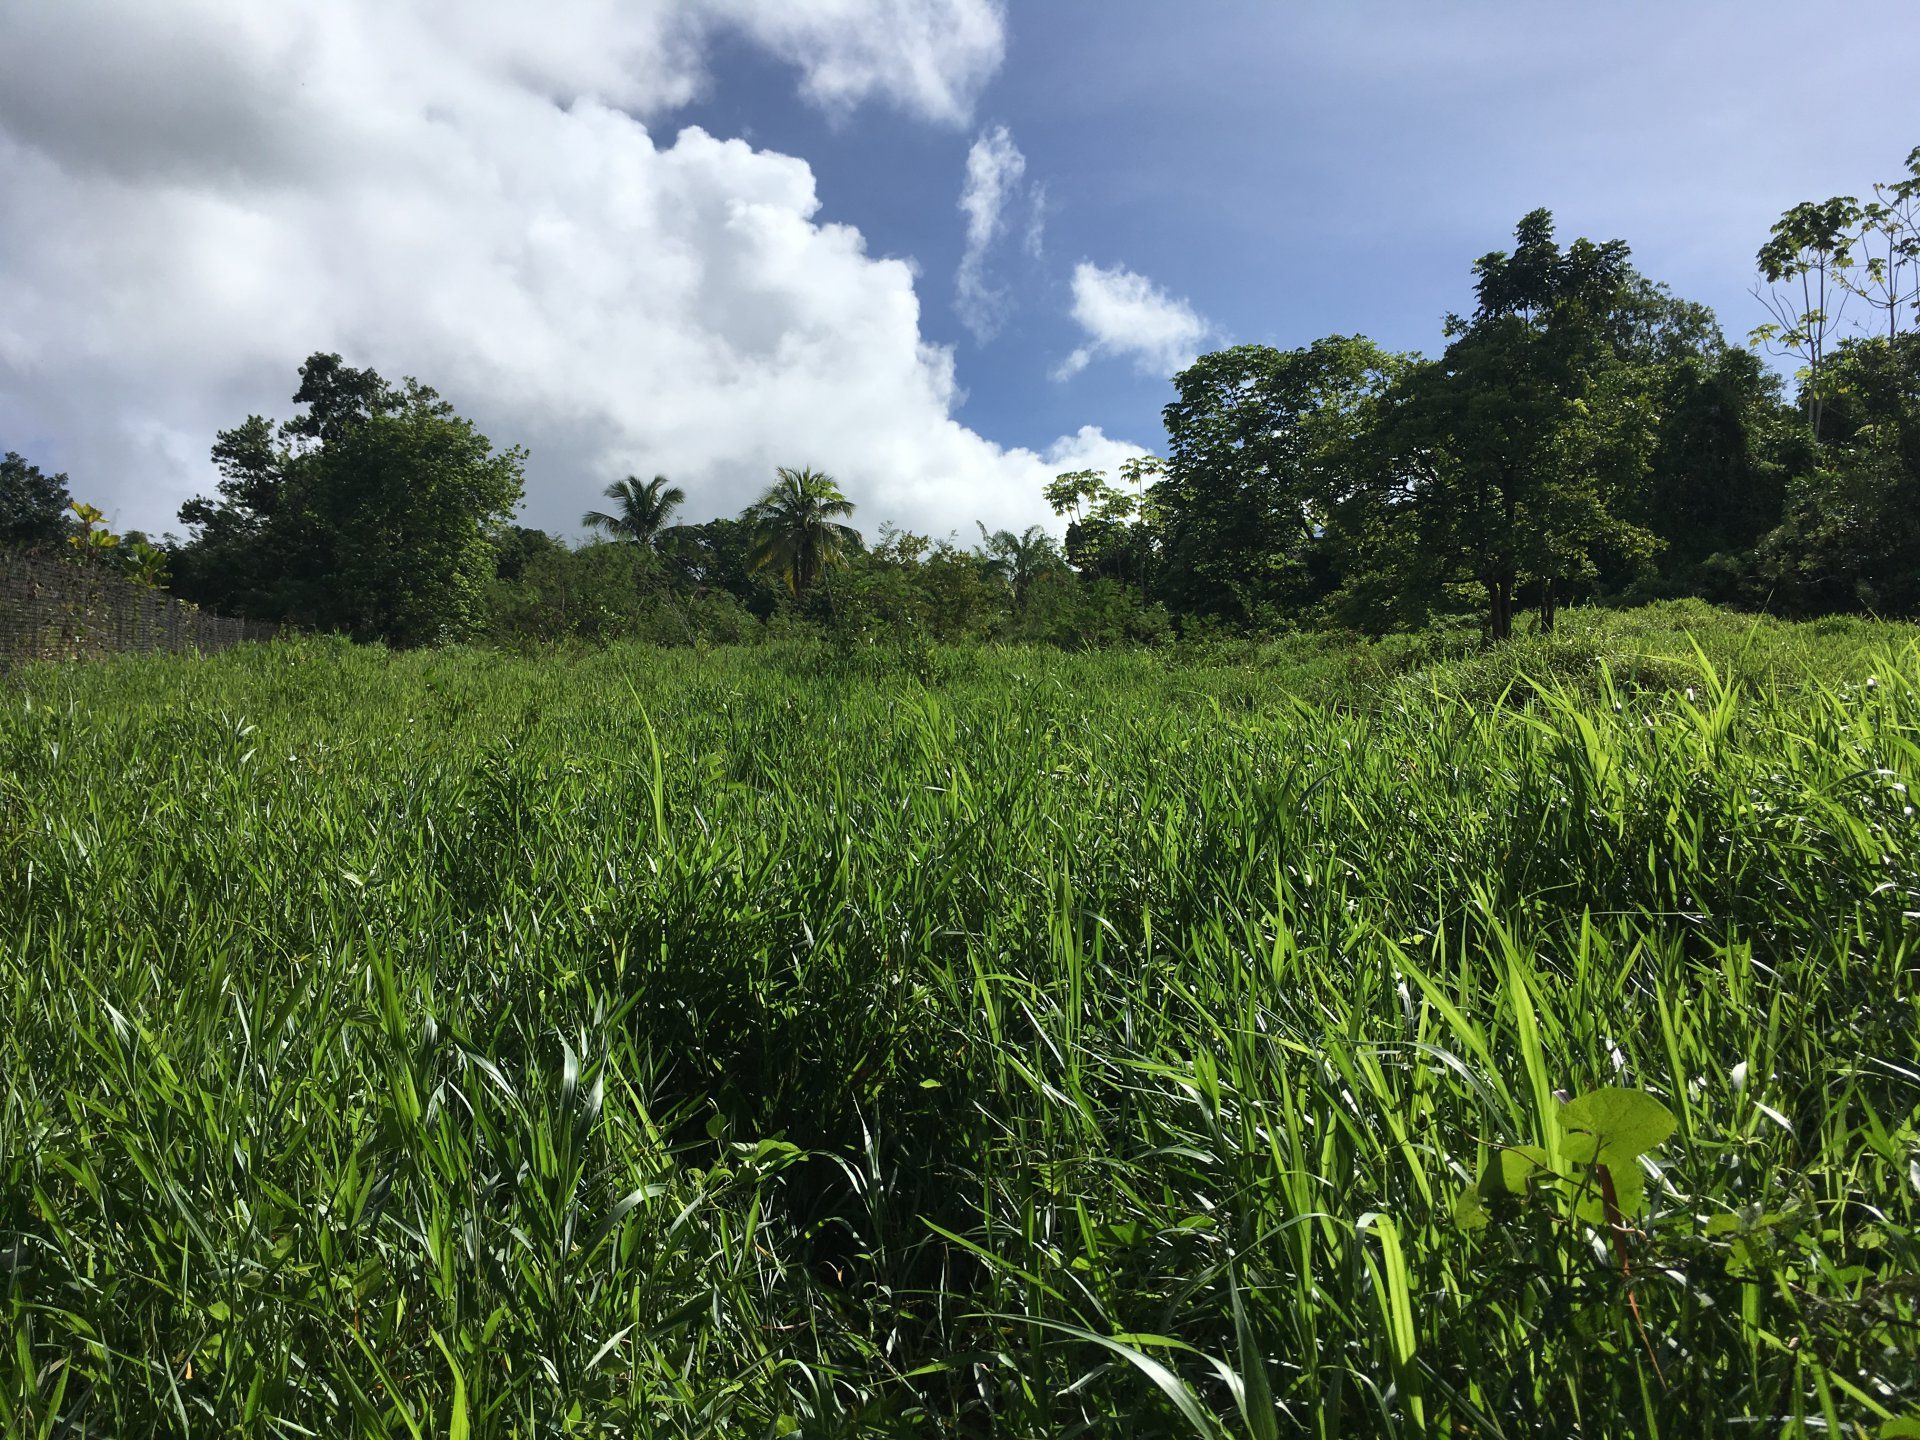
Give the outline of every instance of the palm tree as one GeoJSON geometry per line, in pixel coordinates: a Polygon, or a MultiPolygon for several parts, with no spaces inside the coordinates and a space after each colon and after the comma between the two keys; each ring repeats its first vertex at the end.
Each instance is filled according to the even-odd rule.
{"type": "Polygon", "coordinates": [[[604,531],[617,538],[651,549],[674,509],[686,500],[684,489],[669,484],[664,475],[643,484],[637,477],[631,476],[608,486],[603,494],[616,503],[616,512],[589,511],[581,518],[583,526],[604,531]]]}
{"type": "Polygon", "coordinates": [[[986,568],[1006,581],[1012,589],[1016,605],[1023,602],[1031,582],[1038,576],[1060,567],[1062,562],[1053,537],[1038,524],[1017,535],[1007,530],[989,533],[983,524],[979,526],[982,537],[986,568]]]}
{"type": "Polygon", "coordinates": [[[773,569],[796,598],[807,591],[825,570],[843,562],[847,550],[861,545],[859,531],[839,521],[851,515],[855,508],[831,477],[810,468],[792,469],[782,467],[776,470],[777,480],[744,515],[753,532],[747,559],[754,569],[773,569]]]}

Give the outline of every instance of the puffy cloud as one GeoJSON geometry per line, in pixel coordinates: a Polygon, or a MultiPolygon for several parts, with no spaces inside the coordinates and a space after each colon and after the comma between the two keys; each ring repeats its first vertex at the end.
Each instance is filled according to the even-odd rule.
{"type": "Polygon", "coordinates": [[[1106,436],[1098,426],[1086,425],[1073,435],[1061,437],[1046,449],[1043,456],[1049,476],[1074,470],[1096,470],[1113,474],[1123,462],[1149,453],[1137,444],[1106,436]]]}
{"type": "Polygon", "coordinates": [[[1089,338],[1054,371],[1057,379],[1071,378],[1098,357],[1130,357],[1143,373],[1165,376],[1189,365],[1214,329],[1184,300],[1169,294],[1147,278],[1122,266],[1107,268],[1084,261],[1077,265],[1072,280],[1073,301],[1072,316],[1089,338]]]}
{"type": "Polygon", "coordinates": [[[807,163],[692,129],[658,139],[646,120],[701,90],[704,45],[724,27],[793,61],[805,93],[827,107],[876,100],[937,121],[958,121],[1001,52],[1000,14],[992,0],[797,0],[775,8],[739,0],[580,0],[535,8],[510,0],[293,0],[269,7],[217,0],[18,0],[0,17],[0,436],[62,468],[121,524],[158,528],[212,479],[206,457],[214,430],[254,412],[285,415],[298,361],[315,348],[434,384],[497,439],[530,446],[528,520],[568,528],[610,477],[667,472],[690,490],[695,515],[739,509],[781,463],[812,463],[840,476],[868,525],[887,519],[941,531],[1040,519],[1052,454],[1000,447],[960,424],[952,354],[923,340],[911,264],[870,254],[857,230],[824,221],[807,163]]]}
{"type": "Polygon", "coordinates": [[[986,278],[989,251],[1007,229],[1009,208],[1024,198],[1029,212],[1024,245],[1030,255],[1039,257],[1044,221],[1044,193],[1028,192],[1023,182],[1027,163],[1004,124],[983,131],[970,148],[959,206],[966,217],[965,245],[956,276],[956,312],[977,340],[984,342],[997,332],[1006,312],[1006,295],[986,278]]]}

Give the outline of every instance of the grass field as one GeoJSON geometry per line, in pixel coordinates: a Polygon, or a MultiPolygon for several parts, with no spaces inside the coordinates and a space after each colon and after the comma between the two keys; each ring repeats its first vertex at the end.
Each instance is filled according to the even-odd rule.
{"type": "Polygon", "coordinates": [[[398,655],[299,641],[225,655],[19,670],[0,683],[0,1332],[0,1429],[9,1435],[1835,1435],[1919,1435],[1920,1275],[1920,644],[1913,629],[1849,621],[1791,628],[1690,607],[1564,619],[1561,634],[1485,654],[1461,640],[1295,641],[1153,655],[754,648],[518,658],[466,650],[398,655]],[[1597,1091],[1673,1118],[1664,1139],[1584,1158],[1567,1096],[1597,1091]]]}

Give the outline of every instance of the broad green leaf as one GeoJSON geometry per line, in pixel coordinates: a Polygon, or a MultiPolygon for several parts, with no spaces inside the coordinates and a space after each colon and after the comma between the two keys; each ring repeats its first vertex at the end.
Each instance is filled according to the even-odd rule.
{"type": "Polygon", "coordinates": [[[1635,1162],[1620,1166],[1609,1166],[1609,1173],[1613,1183],[1617,1206],[1623,1216],[1634,1217],[1644,1213],[1646,1206],[1646,1174],[1635,1162]]]}
{"type": "Polygon", "coordinates": [[[1490,1166],[1487,1179],[1483,1184],[1490,1182],[1494,1188],[1493,1193],[1504,1193],[1515,1196],[1525,1196],[1534,1177],[1546,1171],[1549,1166],[1549,1157],[1543,1147],[1531,1146],[1506,1147],[1499,1152],[1497,1166],[1490,1166]]]}
{"type": "MultiPolygon", "coordinates": [[[[1624,1165],[1607,1167],[1620,1217],[1631,1218],[1643,1213],[1645,1208],[1645,1176],[1637,1164],[1630,1162],[1624,1165]]],[[[1575,1212],[1578,1219],[1585,1223],[1600,1226],[1608,1224],[1604,1194],[1597,1170],[1584,1169],[1575,1181],[1579,1198],[1575,1212]]]]}
{"type": "Polygon", "coordinates": [[[1677,1127],[1675,1117],[1661,1102],[1645,1092],[1621,1087],[1609,1087],[1584,1094],[1560,1106],[1559,1121],[1564,1130],[1597,1136],[1601,1145],[1597,1159],[1621,1168],[1667,1139],[1677,1127]]]}
{"type": "Polygon", "coordinates": [[[1480,1187],[1476,1185],[1462,1190],[1456,1199],[1453,1208],[1453,1221],[1461,1228],[1471,1230],[1483,1229],[1489,1224],[1490,1216],[1488,1208],[1480,1193],[1480,1187]]]}

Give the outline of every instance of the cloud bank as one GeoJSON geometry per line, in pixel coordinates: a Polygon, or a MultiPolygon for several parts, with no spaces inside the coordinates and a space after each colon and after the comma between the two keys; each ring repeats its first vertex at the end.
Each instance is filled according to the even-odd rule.
{"type": "Polygon", "coordinates": [[[0,443],[62,468],[122,525],[164,528],[184,498],[209,486],[212,433],[252,412],[286,415],[299,361],[316,348],[434,384],[498,440],[530,446],[528,521],[566,529],[610,477],[664,471],[690,490],[693,515],[737,510],[781,463],[819,465],[842,479],[868,526],[887,518],[936,532],[1041,519],[1040,485],[1054,471],[1124,447],[1086,430],[1039,452],[998,446],[958,422],[953,355],[924,341],[910,263],[869,254],[857,230],[825,221],[807,163],[689,128],[667,141],[653,119],[702,92],[708,44],[730,33],[790,61],[804,95],[829,110],[878,103],[933,123],[960,125],[1003,53],[1003,19],[995,0],[574,0],[536,8],[510,0],[295,0],[264,7],[237,0],[15,0],[0,15],[0,331],[0,443]]]}
{"type": "Polygon", "coordinates": [[[1147,278],[1122,266],[1108,268],[1083,261],[1076,266],[1072,281],[1072,316],[1087,336],[1087,343],[1074,350],[1054,372],[1057,379],[1071,378],[1098,357],[1129,357],[1141,373],[1164,377],[1188,366],[1213,334],[1213,328],[1184,300],[1169,294],[1147,278]]]}

